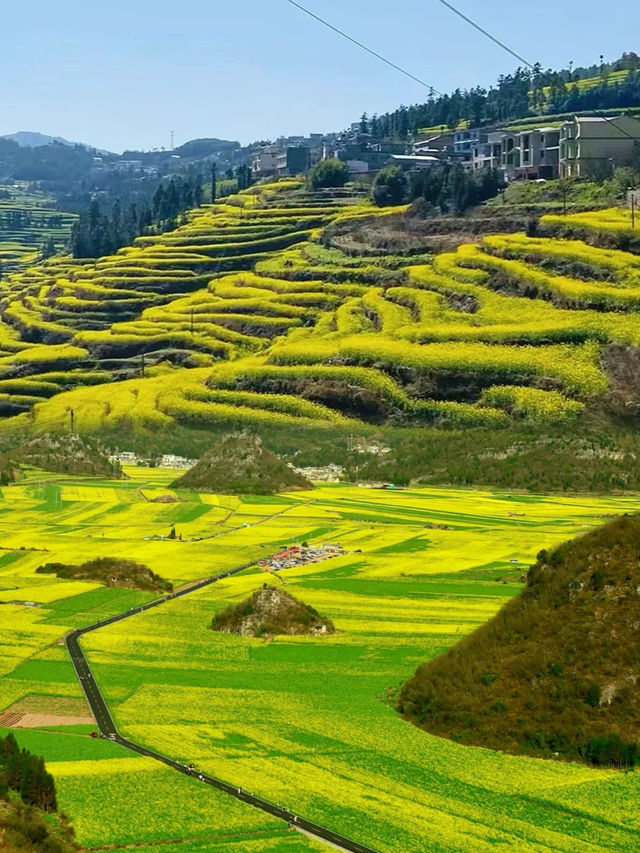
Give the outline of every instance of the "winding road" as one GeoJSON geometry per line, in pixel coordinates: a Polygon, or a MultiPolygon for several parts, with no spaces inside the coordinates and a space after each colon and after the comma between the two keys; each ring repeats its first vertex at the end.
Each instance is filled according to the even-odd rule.
{"type": "Polygon", "coordinates": [[[82,635],[134,616],[143,612],[194,592],[225,578],[239,573],[256,564],[251,562],[203,580],[141,606],[69,633],[65,638],[65,643],[75,669],[76,674],[101,733],[106,738],[137,754],[154,759],[198,781],[223,791],[237,799],[280,819],[306,834],[352,853],[378,853],[374,849],[347,838],[323,826],[314,823],[279,805],[260,798],[244,790],[127,739],[119,734],[112,716],[80,644],[80,639],[82,635]]]}

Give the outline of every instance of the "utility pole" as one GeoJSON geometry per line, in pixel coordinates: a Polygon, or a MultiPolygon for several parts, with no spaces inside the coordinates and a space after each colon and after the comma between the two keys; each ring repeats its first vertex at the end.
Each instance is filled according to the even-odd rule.
{"type": "Polygon", "coordinates": [[[143,352],[141,355],[141,375],[143,379],[145,376],[145,355],[143,352]]]}
{"type": "Polygon", "coordinates": [[[69,412],[70,422],[70,433],[73,434],[74,432],[74,410],[70,408],[69,412]]]}
{"type": "Polygon", "coordinates": [[[630,193],[631,203],[631,217],[632,229],[635,230],[635,225],[636,203],[636,197],[635,190],[632,189],[630,193]]]}
{"type": "Polygon", "coordinates": [[[175,131],[171,130],[170,135],[170,150],[173,151],[174,149],[174,132],[175,131]]]}

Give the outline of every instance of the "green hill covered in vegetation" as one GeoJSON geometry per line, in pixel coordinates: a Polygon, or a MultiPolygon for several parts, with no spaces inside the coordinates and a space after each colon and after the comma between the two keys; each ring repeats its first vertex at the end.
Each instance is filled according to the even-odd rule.
{"type": "Polygon", "coordinates": [[[640,516],[623,516],[550,552],[542,551],[529,571],[526,590],[502,608],[493,619],[438,658],[420,667],[414,678],[404,685],[397,706],[407,719],[430,732],[465,743],[511,752],[586,761],[597,765],[634,766],[640,754],[640,696],[637,689],[640,616],[640,516]]]}
{"type": "Polygon", "coordinates": [[[307,490],[313,488],[310,483],[294,471],[263,445],[259,436],[245,431],[220,436],[216,442],[191,469],[171,484],[172,488],[180,488],[222,494],[274,494],[278,492],[307,490]]]}
{"type": "Polygon", "coordinates": [[[59,563],[48,563],[36,569],[37,573],[44,574],[54,574],[59,578],[91,581],[102,583],[111,588],[122,588],[161,592],[172,591],[172,584],[154,573],[147,567],[135,561],[120,558],[102,557],[87,561],[80,565],[70,565],[59,563]]]}
{"type": "Polygon", "coordinates": [[[11,435],[0,437],[0,447],[3,439],[14,445],[0,453],[0,481],[5,484],[12,482],[20,478],[22,467],[39,468],[50,473],[71,474],[82,474],[101,477],[118,478],[122,476],[119,463],[111,461],[107,452],[98,440],[89,436],[81,436],[76,433],[60,432],[48,432],[33,438],[25,438],[18,444],[13,444],[15,437],[11,435]]]}

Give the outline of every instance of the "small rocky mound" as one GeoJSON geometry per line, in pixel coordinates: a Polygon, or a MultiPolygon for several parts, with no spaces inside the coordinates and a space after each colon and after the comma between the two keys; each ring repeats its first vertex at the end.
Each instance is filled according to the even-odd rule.
{"type": "Polygon", "coordinates": [[[47,433],[0,452],[0,482],[5,485],[19,479],[21,466],[26,466],[38,468],[51,473],[94,476],[109,478],[120,478],[122,474],[119,463],[111,461],[107,451],[95,440],[73,433],[47,433]]]}
{"type": "Polygon", "coordinates": [[[231,606],[213,618],[211,628],[216,631],[252,637],[261,637],[267,635],[325,635],[334,633],[335,629],[331,621],[323,617],[312,607],[301,602],[285,591],[265,584],[262,589],[257,590],[252,596],[236,606],[231,606]]]}
{"type": "Polygon", "coordinates": [[[640,744],[640,516],[624,516],[551,552],[541,551],[535,565],[529,570],[526,589],[486,624],[439,658],[422,665],[402,690],[397,708],[411,721],[430,732],[465,743],[516,753],[580,760],[597,765],[631,766],[639,761],[640,744]]]}
{"type": "Polygon", "coordinates": [[[225,435],[200,459],[196,465],[171,484],[170,488],[187,489],[220,494],[251,494],[262,495],[312,489],[312,484],[290,468],[274,454],[263,446],[259,436],[245,432],[225,435]]]}
{"type": "Polygon", "coordinates": [[[91,581],[104,584],[108,587],[118,587],[146,591],[161,592],[172,591],[173,585],[154,573],[145,565],[129,560],[105,557],[88,561],[80,565],[70,565],[59,563],[48,563],[39,567],[36,573],[55,574],[59,578],[91,581]]]}

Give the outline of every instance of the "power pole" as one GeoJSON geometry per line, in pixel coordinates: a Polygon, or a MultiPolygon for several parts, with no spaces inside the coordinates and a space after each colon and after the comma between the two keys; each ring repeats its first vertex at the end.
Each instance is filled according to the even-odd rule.
{"type": "Polygon", "coordinates": [[[74,410],[70,408],[69,412],[70,422],[70,433],[73,434],[74,432],[74,410]]]}
{"type": "Polygon", "coordinates": [[[143,379],[145,376],[145,356],[143,352],[141,355],[141,375],[143,379]]]}
{"type": "Polygon", "coordinates": [[[173,129],[170,133],[171,146],[170,149],[172,152],[174,149],[174,132],[173,129]]]}

